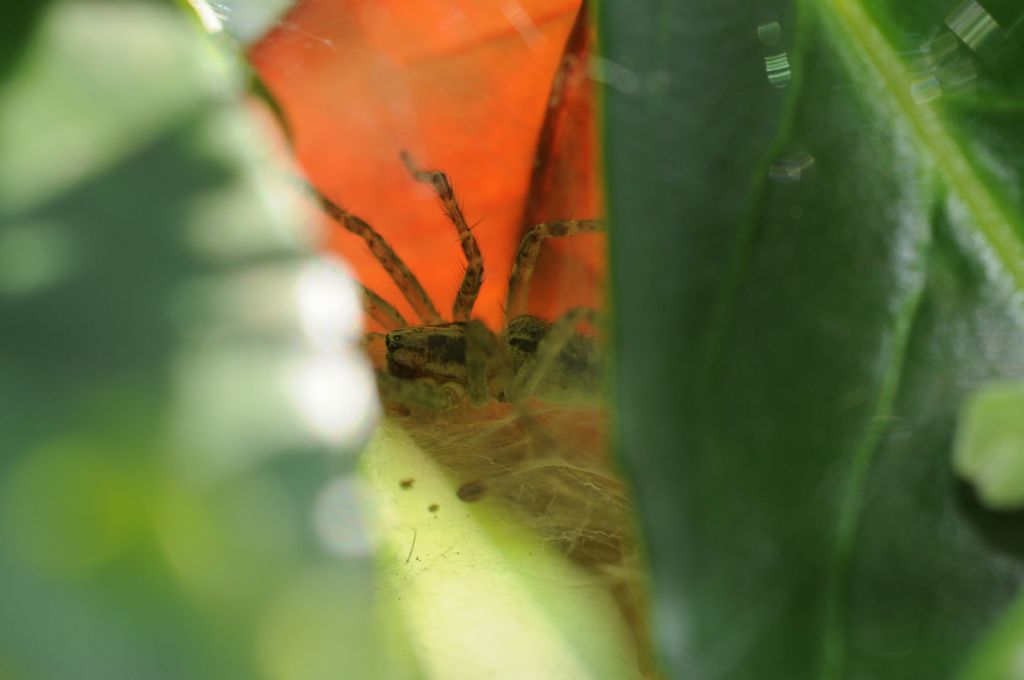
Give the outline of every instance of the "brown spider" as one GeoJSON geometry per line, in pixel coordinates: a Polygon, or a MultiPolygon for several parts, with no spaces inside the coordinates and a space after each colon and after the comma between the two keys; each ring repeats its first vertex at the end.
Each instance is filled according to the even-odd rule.
{"type": "Polygon", "coordinates": [[[466,399],[476,407],[493,400],[518,404],[531,395],[554,405],[592,405],[600,399],[602,366],[594,338],[576,331],[581,322],[594,322],[592,309],[574,308],[552,323],[525,312],[532,277],[543,240],[598,231],[603,227],[600,220],[566,220],[540,223],[528,231],[518,248],[507,291],[504,328],[497,335],[471,314],[483,280],[483,260],[475,238],[462,213],[449,180],[443,172],[416,169],[406,154],[402,157],[415,180],[431,185],[459,236],[467,265],[447,323],[441,316],[423,287],[390,245],[370,224],[318,194],[323,209],[344,228],[362,238],[423,324],[411,325],[392,305],[371,290],[363,286],[364,309],[385,329],[386,365],[377,375],[383,401],[401,406],[446,409],[466,399]]]}
{"type": "Polygon", "coordinates": [[[538,223],[526,233],[517,251],[507,289],[504,326],[497,334],[470,316],[483,279],[483,261],[477,243],[461,211],[448,177],[443,172],[418,169],[402,154],[414,179],[432,186],[459,236],[467,266],[452,307],[451,321],[444,321],[418,280],[384,238],[365,221],[317,194],[325,211],[344,228],[362,238],[422,323],[410,325],[390,303],[363,286],[364,310],[386,330],[384,364],[377,372],[381,398],[390,413],[402,416],[402,427],[459,481],[455,496],[467,504],[493,498],[506,503],[544,538],[555,543],[574,561],[607,577],[610,588],[634,637],[640,667],[650,670],[647,636],[627,494],[605,457],[605,421],[602,399],[602,361],[596,338],[577,329],[583,323],[594,324],[593,310],[574,307],[553,322],[525,313],[532,278],[543,240],[603,230],[601,220],[567,220],[538,223]],[[531,396],[550,407],[526,410],[526,402],[531,396]]]}

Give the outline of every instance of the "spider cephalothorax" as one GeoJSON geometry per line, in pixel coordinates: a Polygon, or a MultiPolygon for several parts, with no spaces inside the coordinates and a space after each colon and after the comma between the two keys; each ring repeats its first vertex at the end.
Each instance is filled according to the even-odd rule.
{"type": "Polygon", "coordinates": [[[413,379],[422,378],[434,379],[440,382],[467,383],[466,348],[466,322],[457,322],[433,326],[414,326],[392,331],[385,336],[385,344],[387,352],[387,369],[390,374],[399,378],[413,379]]]}

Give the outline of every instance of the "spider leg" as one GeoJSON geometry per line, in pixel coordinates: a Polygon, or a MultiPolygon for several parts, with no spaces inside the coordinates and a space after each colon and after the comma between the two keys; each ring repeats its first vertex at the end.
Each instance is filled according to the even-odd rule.
{"type": "Polygon", "coordinates": [[[404,318],[391,304],[367,287],[362,286],[364,311],[387,331],[405,327],[409,325],[404,318]]]}
{"type": "Polygon", "coordinates": [[[433,325],[443,323],[443,319],[437,311],[432,301],[416,277],[388,243],[375,229],[364,220],[335,204],[314,188],[312,190],[326,213],[346,230],[362,238],[366,243],[370,251],[397,286],[401,293],[424,324],[433,325]]]}
{"type": "Polygon", "coordinates": [[[503,352],[498,337],[479,320],[470,320],[466,326],[466,368],[469,397],[472,404],[478,406],[485,404],[491,395],[491,383],[495,386],[495,396],[498,401],[508,401],[506,393],[512,382],[515,371],[507,352],[503,352]]]}
{"type": "Polygon", "coordinates": [[[506,325],[512,320],[526,313],[530,285],[537,262],[541,245],[545,239],[552,237],[563,237],[598,231],[604,229],[604,221],[589,219],[542,222],[532,227],[524,237],[518,249],[509,282],[505,308],[506,325]]]}
{"type": "Polygon", "coordinates": [[[430,185],[438,196],[449,219],[456,228],[460,241],[461,248],[466,259],[466,266],[452,310],[452,321],[465,321],[469,319],[483,281],[484,270],[482,256],[477,242],[462,212],[449,179],[445,173],[438,171],[417,169],[409,154],[403,151],[401,157],[415,180],[430,185]]]}
{"type": "Polygon", "coordinates": [[[432,412],[445,410],[454,406],[460,401],[461,390],[452,383],[441,385],[429,379],[416,379],[412,380],[399,378],[378,370],[376,375],[378,391],[381,402],[386,406],[412,407],[425,409],[432,412]]]}
{"type": "Polygon", "coordinates": [[[492,359],[498,352],[497,348],[498,344],[496,337],[483,323],[477,320],[467,322],[465,336],[466,348],[465,352],[466,362],[467,389],[470,403],[475,406],[480,406],[486,403],[489,397],[488,374],[492,359]]]}

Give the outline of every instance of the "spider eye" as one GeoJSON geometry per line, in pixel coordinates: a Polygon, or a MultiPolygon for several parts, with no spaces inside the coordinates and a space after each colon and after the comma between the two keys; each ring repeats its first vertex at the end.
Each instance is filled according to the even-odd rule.
{"type": "Polygon", "coordinates": [[[388,351],[391,351],[397,348],[400,344],[398,339],[393,333],[388,333],[385,337],[385,345],[388,351]]]}

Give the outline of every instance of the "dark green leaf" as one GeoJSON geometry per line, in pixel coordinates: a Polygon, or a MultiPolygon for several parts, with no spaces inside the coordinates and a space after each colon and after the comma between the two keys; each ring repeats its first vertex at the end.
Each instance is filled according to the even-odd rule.
{"type": "Polygon", "coordinates": [[[13,71],[20,61],[22,54],[30,44],[35,32],[36,25],[49,4],[49,0],[39,0],[35,2],[23,2],[11,3],[5,9],[4,20],[0,25],[0,84],[13,71]]]}
{"type": "Polygon", "coordinates": [[[605,92],[605,131],[617,350],[618,446],[636,486],[653,569],[657,635],[669,672],[683,678],[948,677],[1008,606],[1024,574],[1024,519],[985,510],[952,472],[951,443],[962,400],[982,382],[1024,375],[1023,250],[1024,64],[1020,10],[1005,2],[986,9],[970,0],[843,0],[747,3],[725,0],[664,3],[605,0],[600,9],[604,57],[637,75],[638,88],[611,81],[605,92]]]}

